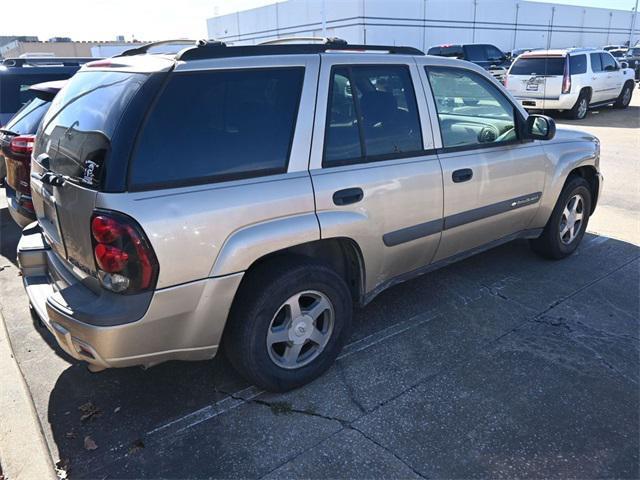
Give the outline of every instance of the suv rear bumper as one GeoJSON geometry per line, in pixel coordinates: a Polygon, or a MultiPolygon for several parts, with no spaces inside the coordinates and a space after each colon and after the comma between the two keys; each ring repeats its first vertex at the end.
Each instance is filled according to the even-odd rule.
{"type": "Polygon", "coordinates": [[[525,109],[533,109],[537,110],[541,109],[558,110],[569,110],[574,107],[578,99],[579,93],[571,93],[567,94],[563,94],[558,97],[551,98],[529,97],[522,95],[515,94],[515,98],[520,102],[525,109]]]}
{"type": "MultiPolygon", "coordinates": [[[[8,185],[5,186],[9,212],[12,218],[19,226],[24,227],[36,220],[35,213],[27,209],[21,205],[17,197],[16,191],[8,185]]],[[[27,196],[23,196],[30,201],[31,201],[31,198],[27,196]]]]}
{"type": "MultiPolygon", "coordinates": [[[[18,259],[23,277],[23,282],[32,307],[63,350],[76,359],[86,361],[99,369],[140,365],[150,366],[169,360],[203,360],[215,356],[232,302],[243,275],[239,273],[217,278],[210,278],[152,292],[150,302],[140,318],[140,308],[128,306],[134,304],[120,295],[123,305],[109,306],[95,293],[70,274],[45,241],[36,223],[24,230],[18,246],[18,259]]],[[[111,297],[110,302],[118,301],[111,297]]]]}

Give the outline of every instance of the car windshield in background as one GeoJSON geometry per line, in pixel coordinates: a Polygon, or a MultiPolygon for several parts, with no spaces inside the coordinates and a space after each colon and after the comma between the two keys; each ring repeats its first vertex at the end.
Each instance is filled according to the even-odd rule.
{"type": "Polygon", "coordinates": [[[564,57],[538,57],[534,58],[530,57],[520,58],[512,65],[510,73],[512,75],[546,75],[561,76],[564,72],[564,65],[565,61],[564,57]]]}
{"type": "Polygon", "coordinates": [[[97,186],[111,144],[111,140],[124,110],[147,76],[143,74],[134,74],[118,72],[96,72],[79,72],[55,98],[47,112],[40,128],[34,154],[36,157],[45,152],[50,158],[50,169],[92,186],[97,186]],[[85,170],[91,173],[85,176],[85,170]]]}
{"type": "Polygon", "coordinates": [[[16,134],[31,134],[36,131],[39,124],[46,112],[50,102],[35,97],[32,101],[27,103],[13,118],[7,125],[5,128],[16,134]]]}

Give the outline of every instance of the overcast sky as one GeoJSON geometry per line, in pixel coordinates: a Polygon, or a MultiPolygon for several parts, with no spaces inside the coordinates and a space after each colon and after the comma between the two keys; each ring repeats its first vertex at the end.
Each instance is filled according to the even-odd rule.
{"type": "MultiPolygon", "coordinates": [[[[56,36],[65,36],[77,40],[115,40],[115,35],[124,35],[126,39],[152,40],[174,38],[207,38],[206,19],[213,16],[273,3],[275,0],[22,0],[15,4],[16,14],[12,15],[11,10],[3,12],[13,20],[2,23],[0,35],[37,35],[41,40],[56,36]]],[[[631,10],[635,4],[635,0],[555,0],[559,3],[631,10]]]]}

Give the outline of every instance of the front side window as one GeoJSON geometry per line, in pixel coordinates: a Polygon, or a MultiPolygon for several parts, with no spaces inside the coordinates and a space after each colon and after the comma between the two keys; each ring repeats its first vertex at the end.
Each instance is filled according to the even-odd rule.
{"type": "Polygon", "coordinates": [[[586,73],[586,55],[583,54],[579,55],[572,55],[569,57],[570,65],[570,74],[573,75],[578,74],[582,74],[586,73]]]}
{"type": "Polygon", "coordinates": [[[608,53],[601,53],[602,67],[603,71],[614,71],[618,69],[618,66],[616,61],[612,55],[608,53]]]}
{"type": "Polygon", "coordinates": [[[505,142],[517,140],[515,109],[506,97],[491,82],[475,72],[464,69],[444,67],[426,67],[433,94],[435,98],[443,144],[445,148],[470,146],[492,146],[505,142]]]}
{"type": "Polygon", "coordinates": [[[590,56],[591,64],[591,68],[592,72],[597,73],[602,71],[603,70],[602,66],[601,57],[599,53],[591,53],[590,56]]]}
{"type": "Polygon", "coordinates": [[[422,138],[416,100],[409,70],[404,66],[379,66],[334,67],[332,71],[325,137],[324,165],[370,161],[408,155],[422,151],[422,138]]]}
{"type": "Polygon", "coordinates": [[[131,169],[130,182],[134,188],[144,188],[202,183],[268,175],[286,172],[303,82],[304,67],[286,68],[260,68],[241,70],[207,71],[174,74],[161,94],[140,136],[131,169]]]}

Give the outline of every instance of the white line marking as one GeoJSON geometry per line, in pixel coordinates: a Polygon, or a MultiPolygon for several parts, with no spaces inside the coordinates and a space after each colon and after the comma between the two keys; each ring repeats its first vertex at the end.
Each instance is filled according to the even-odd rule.
{"type": "MultiPolygon", "coordinates": [[[[186,430],[236,408],[266,392],[256,387],[250,386],[214,403],[155,428],[145,434],[146,438],[158,436],[162,437],[176,435],[186,430]]],[[[404,321],[371,334],[344,347],[343,352],[338,357],[338,361],[353,354],[363,351],[384,341],[421,325],[437,317],[439,313],[425,312],[416,315],[404,321]]]]}

